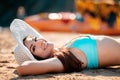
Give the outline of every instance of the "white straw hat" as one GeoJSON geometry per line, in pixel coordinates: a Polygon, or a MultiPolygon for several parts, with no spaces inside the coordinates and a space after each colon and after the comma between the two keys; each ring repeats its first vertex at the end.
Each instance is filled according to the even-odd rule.
{"type": "Polygon", "coordinates": [[[38,32],[25,22],[22,20],[18,19],[14,19],[10,26],[10,31],[11,31],[13,36],[17,42],[18,43],[14,50],[15,59],[17,60],[18,64],[21,64],[25,61],[32,60],[36,60],[28,49],[28,48],[24,46],[23,41],[24,38],[29,35],[32,35],[39,38],[43,38],[43,36],[41,36],[38,32]]]}

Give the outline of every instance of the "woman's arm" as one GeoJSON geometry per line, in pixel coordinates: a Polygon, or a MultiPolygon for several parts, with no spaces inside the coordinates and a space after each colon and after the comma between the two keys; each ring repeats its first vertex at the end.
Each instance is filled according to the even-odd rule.
{"type": "Polygon", "coordinates": [[[31,75],[42,74],[52,72],[63,72],[64,70],[64,68],[62,64],[59,59],[55,57],[56,58],[52,58],[40,61],[25,61],[22,65],[17,68],[17,71],[19,75],[31,75]]]}

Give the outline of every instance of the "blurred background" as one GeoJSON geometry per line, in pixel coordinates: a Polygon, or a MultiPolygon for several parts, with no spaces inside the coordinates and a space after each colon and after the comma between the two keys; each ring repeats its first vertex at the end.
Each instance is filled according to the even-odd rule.
{"type": "Polygon", "coordinates": [[[120,34],[120,0],[0,0],[0,26],[3,27],[9,27],[13,19],[18,18],[24,20],[32,26],[40,30],[47,31],[57,31],[76,32],[86,33],[105,34],[120,34]],[[64,23],[61,23],[62,22],[64,23]]]}
{"type": "Polygon", "coordinates": [[[21,13],[23,10],[24,8],[25,12],[25,14],[23,11],[22,16],[26,17],[27,16],[33,15],[43,12],[41,13],[46,12],[56,12],[67,11],[74,12],[75,9],[74,4],[74,0],[68,0],[70,1],[66,0],[0,0],[0,26],[1,26],[5,27],[10,25],[10,24],[13,19],[18,17],[19,19],[19,16],[17,15],[21,14],[21,13]]]}

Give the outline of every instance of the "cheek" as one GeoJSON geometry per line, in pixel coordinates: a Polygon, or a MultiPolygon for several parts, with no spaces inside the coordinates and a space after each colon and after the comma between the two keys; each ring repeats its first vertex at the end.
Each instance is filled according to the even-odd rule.
{"type": "Polygon", "coordinates": [[[35,55],[41,57],[43,57],[43,50],[39,49],[36,49],[35,51],[35,55]]]}
{"type": "Polygon", "coordinates": [[[35,50],[35,55],[43,58],[47,58],[50,54],[53,48],[54,47],[50,47],[50,46],[45,50],[40,49],[42,48],[37,47],[35,50]]]}

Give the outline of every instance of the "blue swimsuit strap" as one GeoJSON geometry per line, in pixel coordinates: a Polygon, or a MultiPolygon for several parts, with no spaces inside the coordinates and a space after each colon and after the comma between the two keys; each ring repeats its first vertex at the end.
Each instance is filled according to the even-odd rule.
{"type": "Polygon", "coordinates": [[[87,59],[87,66],[88,70],[90,68],[98,68],[98,56],[97,45],[96,41],[93,37],[89,36],[84,36],[86,37],[81,37],[76,39],[72,42],[69,44],[69,48],[70,47],[76,48],[82,51],[85,55],[87,59]]]}

